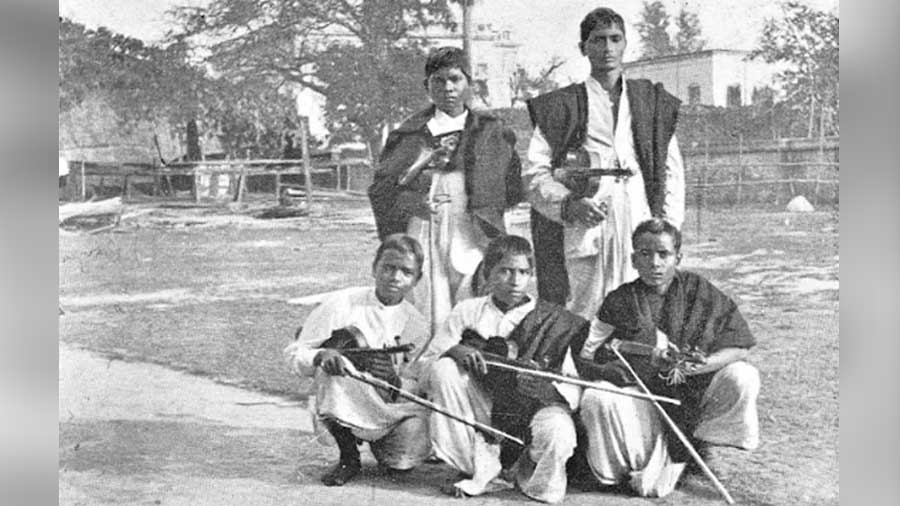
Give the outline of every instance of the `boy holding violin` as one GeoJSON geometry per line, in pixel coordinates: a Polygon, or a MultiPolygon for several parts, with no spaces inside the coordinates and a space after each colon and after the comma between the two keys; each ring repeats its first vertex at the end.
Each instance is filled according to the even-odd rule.
{"type": "Polygon", "coordinates": [[[321,478],[326,486],[341,486],[359,474],[361,467],[358,442],[367,440],[377,461],[388,470],[408,470],[423,462],[431,453],[428,435],[428,411],[415,404],[400,402],[386,389],[378,389],[351,376],[362,370],[383,381],[412,392],[419,391],[418,382],[420,371],[430,356],[427,351],[428,326],[424,317],[405,297],[422,276],[423,253],[420,244],[409,235],[396,234],[386,237],[377,250],[373,264],[374,287],[354,287],[332,294],[310,313],[297,339],[284,349],[284,356],[293,372],[301,376],[313,377],[317,416],[333,436],[340,451],[339,463],[321,478]],[[388,353],[406,343],[417,345],[410,355],[388,353]],[[353,347],[355,353],[339,348],[353,347]]]}
{"type": "Polygon", "coordinates": [[[522,237],[506,235],[491,240],[483,259],[490,295],[459,301],[435,335],[431,347],[443,355],[432,364],[425,388],[434,402],[454,409],[458,414],[493,426],[523,440],[527,446],[508,446],[508,440],[496,441],[471,427],[443,416],[432,416],[430,420],[431,443],[436,456],[459,470],[459,478],[441,489],[444,493],[458,497],[472,496],[516,486],[528,497],[553,504],[564,499],[567,484],[566,464],[576,445],[576,434],[571,412],[578,405],[580,390],[577,386],[556,383],[521,372],[510,373],[491,364],[495,359],[552,372],[576,373],[570,347],[580,348],[589,333],[587,321],[557,305],[538,300],[527,293],[533,269],[532,250],[528,241],[522,237]]]}

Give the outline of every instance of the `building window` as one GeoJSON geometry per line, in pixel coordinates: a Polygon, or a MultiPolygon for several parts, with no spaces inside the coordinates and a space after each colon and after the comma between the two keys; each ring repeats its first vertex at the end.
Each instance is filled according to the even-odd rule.
{"type": "Polygon", "coordinates": [[[688,103],[691,105],[695,105],[700,104],[701,98],[701,91],[700,86],[696,84],[693,84],[688,87],[688,103]]]}
{"type": "Polygon", "coordinates": [[[476,75],[479,76],[484,76],[488,74],[488,65],[485,63],[479,63],[477,66],[476,75]]]}
{"type": "Polygon", "coordinates": [[[728,86],[727,91],[726,105],[729,107],[739,107],[742,105],[741,94],[741,89],[740,85],[731,85],[733,86],[728,86]]]}
{"type": "Polygon", "coordinates": [[[771,87],[766,86],[754,88],[752,95],[752,103],[757,104],[772,105],[774,98],[774,92],[771,87]]]}

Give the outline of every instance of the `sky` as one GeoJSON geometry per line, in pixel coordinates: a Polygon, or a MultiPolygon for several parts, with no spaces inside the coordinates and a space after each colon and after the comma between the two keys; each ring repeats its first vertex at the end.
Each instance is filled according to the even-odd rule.
{"type": "MultiPolygon", "coordinates": [[[[604,6],[613,8],[624,17],[629,41],[625,56],[626,61],[638,59],[640,52],[639,38],[634,25],[640,18],[642,2],[637,0],[476,0],[473,16],[473,23],[491,23],[495,29],[508,29],[511,33],[511,41],[521,44],[518,51],[518,63],[535,75],[557,57],[566,62],[554,72],[553,77],[559,83],[582,81],[589,74],[589,64],[578,52],[579,22],[593,8],[604,6]]],[[[663,0],[667,11],[674,18],[682,7],[698,14],[707,49],[754,49],[766,19],[782,17],[780,3],[769,0],[663,0]]],[[[152,43],[160,41],[172,26],[172,19],[166,12],[174,6],[200,6],[208,4],[209,0],[59,0],[59,14],[92,28],[104,26],[114,31],[152,43]]],[[[298,97],[298,107],[311,116],[311,132],[320,136],[327,132],[316,104],[321,104],[321,98],[307,92],[298,97]]],[[[837,12],[839,0],[799,0],[815,9],[837,12]]]]}
{"type": "MultiPolygon", "coordinates": [[[[626,30],[630,43],[626,52],[626,60],[638,59],[639,51],[638,37],[633,23],[638,21],[643,2],[636,0],[477,0],[473,15],[474,21],[491,23],[497,28],[504,26],[510,28],[512,41],[520,43],[519,61],[526,69],[541,70],[557,55],[567,62],[557,73],[566,80],[579,80],[587,74],[588,65],[578,52],[578,24],[585,14],[595,7],[608,6],[622,14],[628,24],[626,30]]],[[[753,49],[766,19],[781,17],[780,3],[769,0],[662,0],[673,18],[682,7],[698,14],[707,48],[724,49],[753,49]]],[[[59,14],[92,28],[105,26],[115,31],[150,42],[159,41],[171,25],[166,10],[177,5],[203,6],[208,0],[59,0],[59,14]]],[[[800,0],[813,8],[837,12],[840,0],[800,0]]]]}

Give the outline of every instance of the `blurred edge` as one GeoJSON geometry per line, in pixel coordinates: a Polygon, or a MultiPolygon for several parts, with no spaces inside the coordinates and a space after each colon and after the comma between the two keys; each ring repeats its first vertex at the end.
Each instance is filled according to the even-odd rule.
{"type": "Polygon", "coordinates": [[[896,27],[900,7],[894,2],[867,0],[846,5],[842,16],[841,93],[842,166],[841,255],[842,259],[841,280],[841,497],[844,504],[895,504],[900,491],[896,478],[900,473],[897,428],[900,424],[900,385],[896,372],[896,357],[900,356],[898,334],[897,304],[900,293],[900,269],[895,252],[900,251],[900,199],[900,182],[898,138],[898,102],[894,88],[900,78],[896,65],[884,63],[898,61],[899,36],[896,27]]]}
{"type": "Polygon", "coordinates": [[[52,147],[57,138],[57,27],[58,7],[48,1],[13,0],[0,6],[0,62],[3,77],[0,81],[0,93],[3,103],[0,125],[0,150],[5,189],[0,204],[4,236],[0,256],[3,302],[0,306],[0,316],[3,350],[0,354],[0,401],[5,409],[0,426],[5,437],[2,468],[4,504],[55,504],[58,500],[58,452],[57,391],[58,361],[56,300],[58,291],[56,215],[53,211],[57,157],[52,147]]]}

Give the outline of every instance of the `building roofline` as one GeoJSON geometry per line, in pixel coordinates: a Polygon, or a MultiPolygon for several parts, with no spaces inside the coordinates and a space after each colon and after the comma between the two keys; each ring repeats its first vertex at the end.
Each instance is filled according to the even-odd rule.
{"type": "Polygon", "coordinates": [[[682,53],[650,58],[646,58],[625,62],[624,64],[628,66],[670,61],[691,59],[711,55],[714,53],[726,53],[748,55],[752,51],[737,49],[707,49],[688,53],[682,53]]]}

